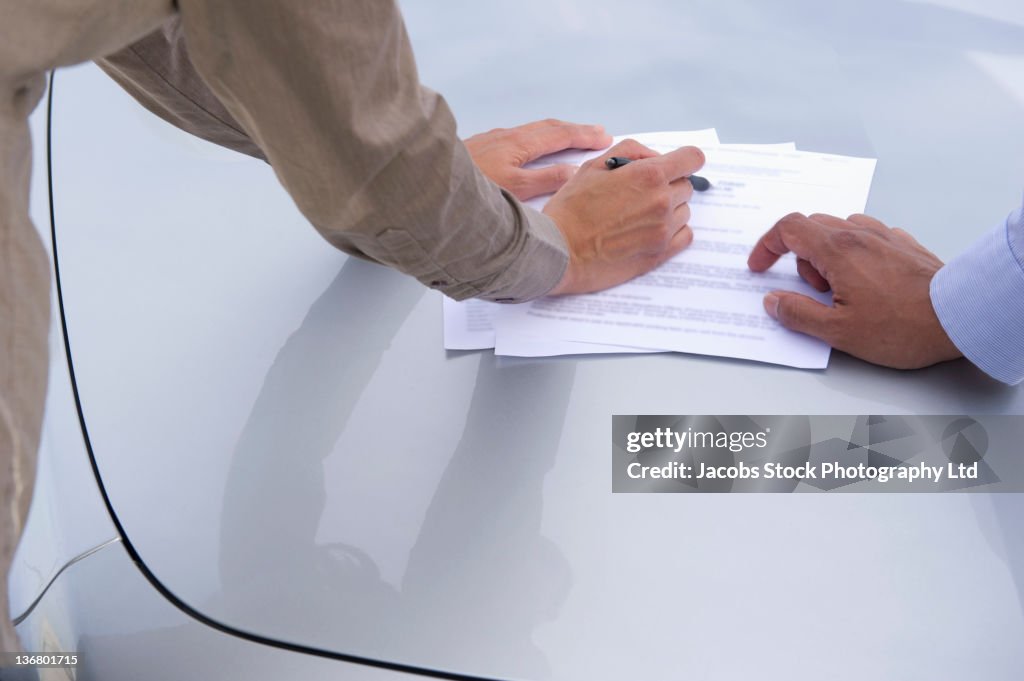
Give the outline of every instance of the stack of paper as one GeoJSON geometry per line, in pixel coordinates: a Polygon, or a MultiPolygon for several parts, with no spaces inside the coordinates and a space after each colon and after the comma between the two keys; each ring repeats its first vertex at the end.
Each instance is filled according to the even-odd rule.
{"type": "MultiPolygon", "coordinates": [[[[604,292],[583,295],[546,298],[519,305],[501,305],[478,301],[444,301],[445,347],[449,349],[495,348],[495,354],[521,356],[672,351],[743,358],[805,368],[825,368],[831,349],[821,341],[784,329],[763,311],[763,294],[776,289],[796,290],[828,304],[832,296],[815,291],[797,275],[795,257],[785,257],[766,274],[751,273],[745,259],[760,236],[780,218],[792,212],[846,215],[864,211],[876,160],[797,151],[792,143],[777,145],[720,145],[715,130],[690,132],[654,133],[628,136],[662,153],[690,144],[700,146],[708,159],[700,174],[713,183],[709,192],[695,193],[690,203],[694,242],[688,249],[652,272],[604,292]]],[[[539,163],[578,163],[605,152],[568,151],[548,157],[539,163]]],[[[536,208],[542,208],[548,197],[529,202],[536,208]]]]}

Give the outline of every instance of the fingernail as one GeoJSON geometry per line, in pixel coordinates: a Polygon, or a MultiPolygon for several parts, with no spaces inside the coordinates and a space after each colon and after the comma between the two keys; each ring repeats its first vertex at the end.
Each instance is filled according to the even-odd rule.
{"type": "Polygon", "coordinates": [[[778,319],[778,308],[780,299],[775,293],[770,293],[764,296],[763,302],[764,308],[768,315],[774,319],[778,319]]]}

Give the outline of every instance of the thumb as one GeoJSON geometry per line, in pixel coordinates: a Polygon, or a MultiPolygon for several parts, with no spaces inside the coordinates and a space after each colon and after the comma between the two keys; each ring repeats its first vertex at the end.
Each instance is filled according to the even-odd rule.
{"type": "Polygon", "coordinates": [[[788,329],[809,335],[827,341],[831,334],[833,308],[804,295],[782,291],[773,291],[765,296],[763,303],[767,313],[788,329]]]}
{"type": "Polygon", "coordinates": [[[569,164],[558,164],[535,169],[529,169],[523,170],[516,193],[517,197],[523,200],[542,195],[556,192],[572,178],[576,172],[576,166],[569,164]]]}

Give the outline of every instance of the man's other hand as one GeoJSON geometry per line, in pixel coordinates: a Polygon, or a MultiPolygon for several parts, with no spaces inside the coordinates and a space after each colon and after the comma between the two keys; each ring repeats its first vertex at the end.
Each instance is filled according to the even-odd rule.
{"type": "Polygon", "coordinates": [[[778,221],[758,242],[748,259],[749,268],[757,273],[767,270],[786,252],[796,253],[798,270],[803,279],[819,291],[833,290],[833,306],[827,306],[800,294],[777,290],[764,296],[766,312],[787,328],[819,338],[838,349],[875,364],[901,369],[919,368],[962,356],[943,329],[930,302],[929,283],[944,263],[905,231],[891,228],[866,215],[853,215],[845,220],[832,216],[791,214],[778,221]]]}
{"type": "Polygon", "coordinates": [[[576,173],[576,167],[570,164],[558,164],[538,169],[523,169],[524,165],[545,155],[572,148],[598,150],[609,146],[613,142],[602,126],[570,123],[553,119],[547,119],[508,129],[496,129],[470,137],[464,143],[478,168],[492,181],[521,200],[558,191],[576,173]]]}

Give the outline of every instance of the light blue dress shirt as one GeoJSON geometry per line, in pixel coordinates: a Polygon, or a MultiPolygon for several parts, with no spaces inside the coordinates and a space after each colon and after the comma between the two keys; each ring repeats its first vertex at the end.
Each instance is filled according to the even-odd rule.
{"type": "Polygon", "coordinates": [[[1009,384],[1017,384],[1024,380],[1024,204],[1003,223],[987,234],[967,251],[946,264],[933,278],[930,289],[932,304],[942,325],[958,349],[972,362],[992,377],[1009,384]]]}

